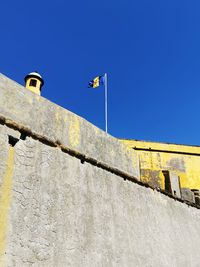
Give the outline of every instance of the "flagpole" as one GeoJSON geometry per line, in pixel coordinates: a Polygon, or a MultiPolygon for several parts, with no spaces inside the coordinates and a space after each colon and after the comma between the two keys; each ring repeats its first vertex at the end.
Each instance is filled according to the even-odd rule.
{"type": "Polygon", "coordinates": [[[107,84],[107,74],[106,72],[104,77],[105,81],[105,130],[107,134],[108,130],[108,104],[107,106],[108,102],[107,104],[108,98],[108,92],[107,88],[108,90],[107,86],[108,82],[107,84]]]}

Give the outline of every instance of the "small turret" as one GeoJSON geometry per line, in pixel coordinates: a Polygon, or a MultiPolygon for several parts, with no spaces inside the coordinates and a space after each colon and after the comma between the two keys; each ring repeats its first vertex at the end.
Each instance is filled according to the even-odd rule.
{"type": "Polygon", "coordinates": [[[30,73],[24,78],[25,82],[25,87],[29,90],[39,95],[41,95],[41,89],[44,83],[44,82],[41,75],[37,72],[32,72],[30,73]]]}

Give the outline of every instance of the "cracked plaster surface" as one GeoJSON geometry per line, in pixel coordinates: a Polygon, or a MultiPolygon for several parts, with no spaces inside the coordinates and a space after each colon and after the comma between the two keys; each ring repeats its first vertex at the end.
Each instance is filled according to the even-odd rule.
{"type": "MultiPolygon", "coordinates": [[[[15,146],[15,158],[12,191],[12,202],[9,212],[8,231],[6,236],[5,267],[12,267],[77,266],[87,266],[109,266],[134,266],[138,267],[161,266],[199,266],[200,258],[199,254],[200,238],[200,215],[199,210],[187,206],[150,189],[140,186],[90,164],[85,162],[83,165],[80,160],[65,153],[58,149],[43,144],[27,136],[26,140],[19,140],[15,146]]],[[[1,147],[0,154],[1,160],[0,173],[3,173],[8,149],[7,129],[0,127],[0,143],[1,147]]]]}

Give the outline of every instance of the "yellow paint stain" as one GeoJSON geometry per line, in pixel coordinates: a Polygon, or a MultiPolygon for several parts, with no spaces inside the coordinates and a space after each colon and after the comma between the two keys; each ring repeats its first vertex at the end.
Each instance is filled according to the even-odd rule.
{"type": "Polygon", "coordinates": [[[142,181],[146,183],[150,182],[150,176],[151,175],[143,174],[141,178],[142,181]]]}
{"type": "Polygon", "coordinates": [[[33,98],[28,96],[27,99],[29,103],[29,104],[33,104],[33,98]]]}
{"type": "Polygon", "coordinates": [[[160,178],[159,182],[160,184],[160,188],[164,190],[165,188],[165,180],[164,175],[162,171],[160,171],[159,174],[159,178],[160,178]]]}
{"type": "Polygon", "coordinates": [[[100,130],[96,127],[94,127],[95,133],[97,136],[100,132],[100,130]]]}
{"type": "Polygon", "coordinates": [[[63,117],[65,120],[64,120],[66,124],[67,119],[65,118],[67,117],[62,116],[61,109],[60,111],[59,107],[57,107],[55,113],[55,120],[54,127],[55,125],[54,131],[56,132],[56,136],[60,137],[62,134],[60,131],[60,126],[62,125],[62,121],[63,117]]]}
{"type": "Polygon", "coordinates": [[[0,190],[0,267],[4,267],[4,259],[6,244],[6,234],[7,230],[8,220],[9,211],[11,203],[12,183],[13,172],[14,164],[14,148],[10,146],[9,149],[8,153],[8,157],[5,174],[3,180],[0,190]]]}
{"type": "Polygon", "coordinates": [[[80,123],[78,117],[76,117],[72,116],[70,121],[69,128],[69,139],[70,145],[74,148],[78,147],[78,146],[80,143],[80,123]]]}

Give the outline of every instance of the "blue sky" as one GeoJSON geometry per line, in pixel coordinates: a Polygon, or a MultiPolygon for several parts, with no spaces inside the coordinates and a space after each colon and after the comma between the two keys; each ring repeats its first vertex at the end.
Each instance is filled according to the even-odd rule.
{"type": "Polygon", "coordinates": [[[108,72],[109,104],[108,109],[108,130],[111,135],[122,138],[147,140],[200,145],[200,15],[200,0],[187,1],[183,0],[142,0],[138,1],[132,0],[98,0],[71,1],[65,0],[49,1],[43,0],[27,1],[23,0],[15,1],[1,1],[1,14],[0,18],[1,30],[1,40],[0,45],[1,51],[0,72],[23,85],[23,77],[28,73],[36,70],[41,73],[45,81],[42,94],[46,98],[83,117],[100,128],[104,129],[104,88],[88,89],[87,84],[93,77],[108,72]]]}

